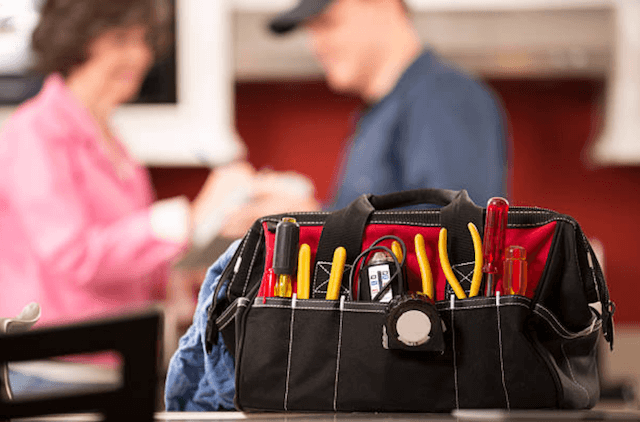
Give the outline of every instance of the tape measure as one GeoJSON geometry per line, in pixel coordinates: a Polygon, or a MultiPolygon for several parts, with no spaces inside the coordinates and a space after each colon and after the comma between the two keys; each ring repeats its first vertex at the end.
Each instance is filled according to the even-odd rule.
{"type": "Polygon", "coordinates": [[[407,295],[397,296],[388,304],[386,312],[385,325],[383,329],[383,346],[388,349],[444,352],[443,325],[434,303],[428,296],[417,293],[412,293],[407,295]]]}

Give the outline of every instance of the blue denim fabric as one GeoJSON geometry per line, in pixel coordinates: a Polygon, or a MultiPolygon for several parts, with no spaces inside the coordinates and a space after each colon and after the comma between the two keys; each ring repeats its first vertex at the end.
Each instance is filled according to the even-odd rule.
{"type": "MultiPolygon", "coordinates": [[[[218,259],[209,269],[198,296],[198,302],[192,325],[180,340],[178,349],[171,359],[166,380],[165,391],[165,403],[167,411],[206,411],[229,410],[235,409],[233,401],[235,390],[234,367],[234,359],[225,346],[220,333],[218,341],[209,355],[205,349],[207,320],[208,320],[207,308],[212,303],[214,291],[220,280],[220,276],[232,257],[238,246],[240,241],[236,241],[218,259]]],[[[226,291],[226,285],[220,292],[219,297],[223,296],[226,291]]]]}

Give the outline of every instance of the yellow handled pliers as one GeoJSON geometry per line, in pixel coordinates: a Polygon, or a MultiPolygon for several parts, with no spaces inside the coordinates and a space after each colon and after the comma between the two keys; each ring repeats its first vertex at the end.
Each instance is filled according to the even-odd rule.
{"type": "MultiPolygon", "coordinates": [[[[439,233],[438,248],[441,266],[447,280],[451,286],[458,299],[464,299],[467,297],[464,290],[453,272],[448,256],[447,247],[447,232],[446,228],[442,228],[439,233]]],[[[470,222],[468,226],[472,239],[474,247],[474,268],[469,297],[473,297],[477,295],[481,287],[483,259],[482,242],[476,226],[470,222]]]]}
{"type": "Polygon", "coordinates": [[[427,295],[429,298],[434,299],[435,294],[432,274],[426,251],[424,238],[422,234],[416,234],[414,241],[415,250],[421,276],[423,294],[427,295]]]}

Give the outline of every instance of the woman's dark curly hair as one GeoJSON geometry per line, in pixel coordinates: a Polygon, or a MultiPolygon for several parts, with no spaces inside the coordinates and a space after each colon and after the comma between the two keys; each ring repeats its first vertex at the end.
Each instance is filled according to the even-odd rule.
{"type": "Polygon", "coordinates": [[[165,52],[172,37],[170,33],[171,11],[168,1],[152,0],[47,0],[42,7],[40,20],[32,35],[32,48],[37,57],[36,70],[45,74],[57,71],[66,77],[73,68],[85,62],[88,58],[88,49],[89,43],[108,29],[138,24],[142,24],[148,27],[150,45],[155,52],[156,58],[165,52]]]}

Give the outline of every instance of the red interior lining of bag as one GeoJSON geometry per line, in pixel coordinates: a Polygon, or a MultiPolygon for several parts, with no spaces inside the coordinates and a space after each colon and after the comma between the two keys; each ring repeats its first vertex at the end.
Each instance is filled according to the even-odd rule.
{"type": "MultiPolygon", "coordinates": [[[[409,291],[422,291],[420,274],[415,252],[414,237],[418,232],[424,236],[427,256],[430,264],[434,280],[436,295],[436,300],[444,300],[447,281],[441,267],[437,249],[440,227],[426,227],[391,224],[371,224],[366,227],[363,239],[363,250],[367,248],[376,240],[385,235],[394,235],[403,240],[406,246],[407,254],[406,261],[409,291]]],[[[552,222],[539,227],[529,228],[508,228],[506,234],[505,245],[518,245],[527,249],[528,279],[525,297],[532,298],[545,267],[556,226],[556,222],[552,222]]],[[[311,249],[311,263],[315,262],[315,255],[322,230],[322,226],[302,226],[300,230],[300,244],[307,243],[311,249]]],[[[275,238],[275,234],[269,231],[264,223],[265,238],[266,244],[265,271],[272,266],[273,252],[273,245],[275,238]]],[[[496,290],[502,293],[502,285],[499,281],[496,286],[496,290]]],[[[391,241],[386,241],[381,244],[390,248],[391,241]]],[[[292,290],[296,293],[296,282],[292,290]]],[[[342,283],[349,283],[345,278],[342,283]]],[[[312,276],[315,271],[312,267],[312,276]]]]}

